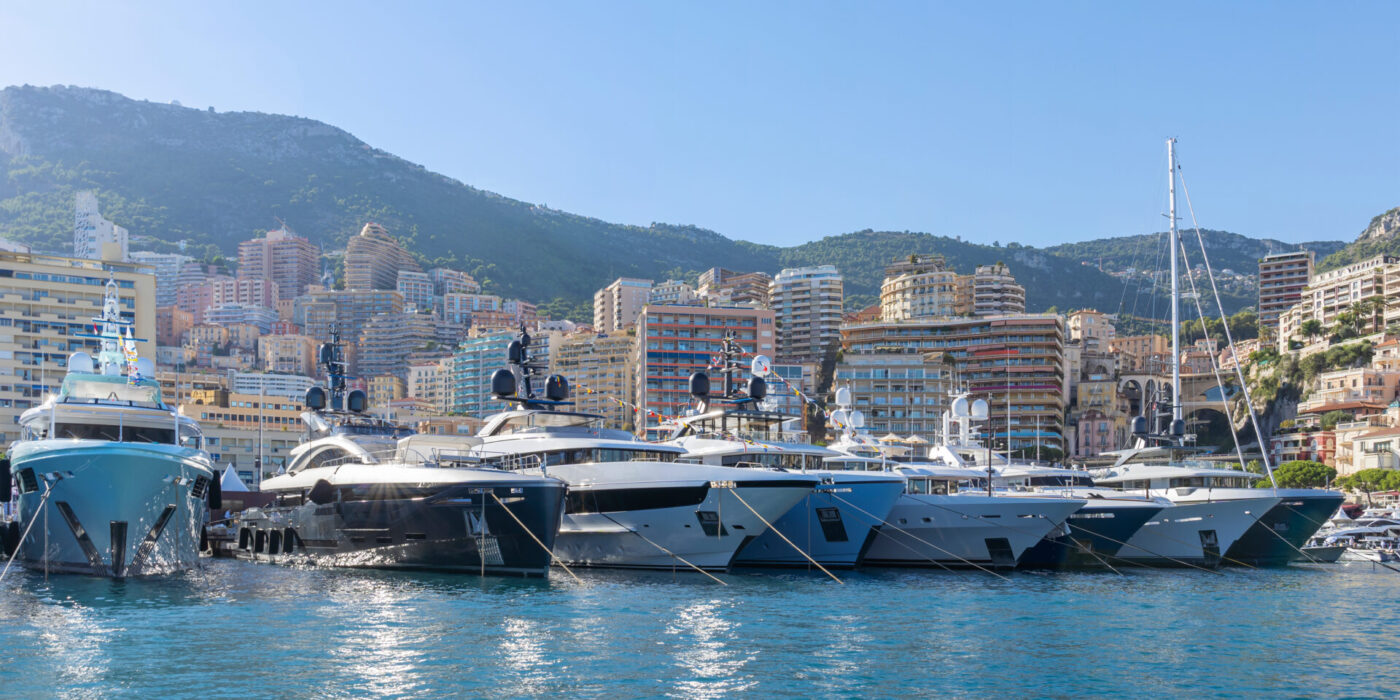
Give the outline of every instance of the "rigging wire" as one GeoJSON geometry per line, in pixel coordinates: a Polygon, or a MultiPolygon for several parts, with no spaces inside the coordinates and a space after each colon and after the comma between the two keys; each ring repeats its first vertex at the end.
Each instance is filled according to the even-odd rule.
{"type": "MultiPolygon", "coordinates": [[[[1269,458],[1265,442],[1266,436],[1262,433],[1243,372],[1240,358],[1235,357],[1235,369],[1251,423],[1255,431],[1256,438],[1260,448],[1261,459],[1272,485],[1277,489],[1277,482],[1269,458]]],[[[1210,282],[1221,317],[1227,344],[1233,351],[1234,345],[1232,336],[1219,294],[1217,285],[1209,261],[1184,176],[1180,175],[1185,198],[1210,282]]],[[[1178,175],[1181,170],[1178,162],[1178,175]]]]}

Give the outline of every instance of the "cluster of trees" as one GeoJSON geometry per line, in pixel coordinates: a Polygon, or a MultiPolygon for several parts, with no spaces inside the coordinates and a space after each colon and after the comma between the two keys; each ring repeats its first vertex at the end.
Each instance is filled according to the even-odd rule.
{"type": "MultiPolygon", "coordinates": [[[[1226,341],[1224,325],[1218,318],[1204,318],[1204,325],[1200,319],[1183,322],[1181,328],[1183,342],[1192,342],[1209,336],[1223,345],[1226,341]]],[[[1259,338],[1258,313],[1251,307],[1247,307],[1228,317],[1230,336],[1236,341],[1259,338]]]]}
{"type": "MultiPolygon", "coordinates": [[[[1337,473],[1335,469],[1323,463],[1304,460],[1296,460],[1283,463],[1273,467],[1274,480],[1279,488],[1320,488],[1329,486],[1336,477],[1337,473]]],[[[1274,484],[1267,478],[1256,482],[1255,486],[1259,488],[1271,488],[1274,484]]],[[[1263,473],[1262,465],[1253,461],[1249,466],[1251,471],[1263,473]]]]}
{"type": "Polygon", "coordinates": [[[1369,499],[1371,493],[1385,491],[1400,490],[1400,471],[1388,469],[1373,468],[1359,471],[1356,473],[1337,480],[1336,485],[1351,491],[1359,491],[1365,493],[1369,499]]]}

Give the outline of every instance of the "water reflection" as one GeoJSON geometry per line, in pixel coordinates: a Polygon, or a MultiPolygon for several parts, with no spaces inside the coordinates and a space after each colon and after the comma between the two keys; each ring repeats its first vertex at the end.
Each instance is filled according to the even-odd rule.
{"type": "Polygon", "coordinates": [[[676,666],[690,676],[679,678],[671,695],[683,697],[708,698],[752,688],[755,684],[749,676],[740,674],[746,664],[755,658],[736,636],[740,625],[726,619],[721,612],[732,603],[717,600],[693,604],[678,611],[665,632],[673,637],[669,644],[676,666]]]}
{"type": "Polygon", "coordinates": [[[742,691],[766,695],[1041,695],[1060,692],[1098,695],[1143,694],[1147,678],[1154,694],[1389,695],[1400,688],[1400,643],[1392,633],[1400,620],[1391,603],[1400,592],[1400,574],[1363,566],[1207,572],[1130,571],[1122,575],[1014,575],[1006,582],[982,574],[900,570],[847,572],[844,586],[805,572],[747,572],[725,576],[727,587],[697,576],[580,571],[581,585],[565,577],[528,580],[391,572],[288,568],[220,561],[171,579],[125,581],[12,573],[0,587],[0,683],[6,697],[130,695],[149,697],[543,695],[708,697],[742,691]]]}

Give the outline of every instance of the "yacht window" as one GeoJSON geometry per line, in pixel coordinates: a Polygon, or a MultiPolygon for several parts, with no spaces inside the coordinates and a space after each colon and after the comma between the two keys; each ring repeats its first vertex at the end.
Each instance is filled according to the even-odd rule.
{"type": "Polygon", "coordinates": [[[335,460],[341,460],[351,456],[348,451],[338,447],[326,447],[312,454],[299,469],[314,468],[328,465],[326,464],[335,460]]]}
{"type": "Polygon", "coordinates": [[[182,425],[180,428],[179,442],[180,446],[195,449],[202,449],[201,441],[203,436],[199,431],[194,429],[188,425],[182,425]]]}
{"type": "Polygon", "coordinates": [[[1092,486],[1093,482],[1088,476],[1074,475],[1055,475],[1053,476],[1036,476],[1030,477],[1028,481],[1030,486],[1092,486]]]}
{"type": "Polygon", "coordinates": [[[928,493],[928,480],[920,478],[911,478],[907,480],[907,485],[906,492],[912,494],[924,494],[928,493]]]}
{"type": "Polygon", "coordinates": [[[70,423],[56,423],[54,434],[56,438],[66,438],[96,440],[120,441],[120,426],[115,425],[70,423]]]}
{"type": "Polygon", "coordinates": [[[164,444],[174,444],[175,432],[173,428],[163,428],[132,426],[126,426],[123,430],[123,440],[127,442],[138,442],[164,444]]]}
{"type": "Polygon", "coordinates": [[[1169,480],[1169,488],[1188,487],[1202,487],[1206,486],[1206,477],[1182,477],[1180,478],[1173,478],[1169,480]]]}

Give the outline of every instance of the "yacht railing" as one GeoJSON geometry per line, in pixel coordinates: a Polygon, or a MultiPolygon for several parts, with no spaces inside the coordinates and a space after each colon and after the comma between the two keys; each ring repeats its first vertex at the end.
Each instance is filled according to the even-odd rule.
{"type": "Polygon", "coordinates": [[[698,431],[694,434],[699,438],[729,440],[738,439],[746,441],[761,443],[778,443],[809,444],[809,434],[804,431],[754,431],[732,430],[709,430],[705,431],[698,431]]]}

